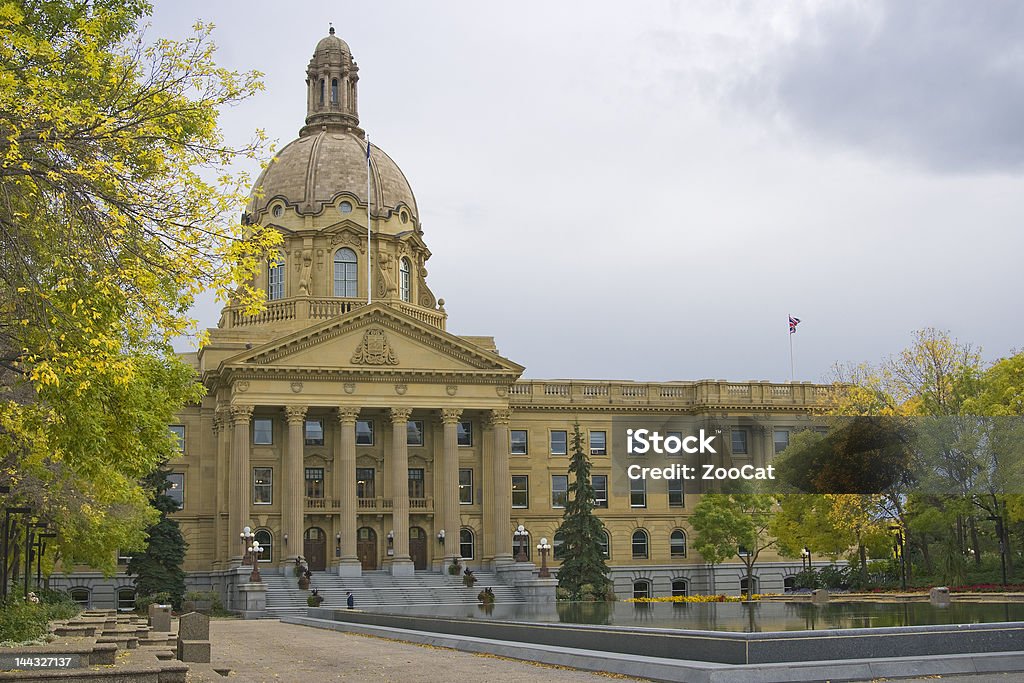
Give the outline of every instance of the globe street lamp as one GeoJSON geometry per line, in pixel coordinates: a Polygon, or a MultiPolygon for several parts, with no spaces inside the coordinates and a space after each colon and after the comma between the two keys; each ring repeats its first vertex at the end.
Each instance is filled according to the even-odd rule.
{"type": "Polygon", "coordinates": [[[526,543],[529,536],[529,533],[521,523],[514,533],[514,538],[519,544],[519,551],[515,559],[518,562],[527,562],[528,558],[526,552],[526,543]]]}
{"type": "Polygon", "coordinates": [[[243,546],[243,554],[242,564],[243,566],[251,564],[250,547],[254,538],[254,534],[249,526],[245,526],[239,535],[240,540],[243,546]]]}
{"type": "Polygon", "coordinates": [[[808,547],[805,546],[801,552],[802,567],[806,570],[811,570],[812,566],[811,561],[811,553],[808,547]]]}
{"type": "Polygon", "coordinates": [[[550,578],[550,573],[547,564],[547,556],[552,547],[549,543],[547,537],[542,537],[539,544],[536,546],[541,558],[542,563],[538,575],[539,578],[550,578]]]}
{"type": "Polygon", "coordinates": [[[262,582],[258,566],[258,559],[263,550],[258,541],[253,540],[252,545],[247,549],[251,557],[253,569],[250,575],[250,582],[257,583],[262,582]]]}

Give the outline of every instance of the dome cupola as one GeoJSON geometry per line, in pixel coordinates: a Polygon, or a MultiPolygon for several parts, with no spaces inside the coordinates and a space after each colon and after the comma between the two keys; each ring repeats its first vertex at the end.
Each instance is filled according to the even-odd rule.
{"type": "Polygon", "coordinates": [[[320,40],[307,67],[307,115],[300,136],[323,130],[363,133],[358,128],[359,122],[357,100],[358,67],[346,42],[335,35],[335,30],[332,26],[327,37],[320,40]]]}

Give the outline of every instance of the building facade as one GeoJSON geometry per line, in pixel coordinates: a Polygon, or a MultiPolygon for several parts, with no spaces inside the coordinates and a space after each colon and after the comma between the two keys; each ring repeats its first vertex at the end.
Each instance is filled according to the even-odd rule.
{"type": "MultiPolygon", "coordinates": [[[[555,568],[573,427],[578,424],[592,460],[597,511],[608,529],[606,552],[618,595],[740,591],[741,563],[708,566],[691,548],[688,519],[702,491],[700,485],[648,482],[643,490],[616,488],[624,472],[616,430],[623,419],[677,418],[724,435],[721,463],[765,465],[822,403],[828,388],[805,383],[700,381],[650,382],[521,379],[525,368],[500,354],[492,338],[459,336],[447,331],[447,312],[427,284],[428,251],[413,190],[394,160],[371,144],[367,177],[367,140],[358,118],[358,68],[347,45],[331,31],[317,46],[306,71],[307,116],[298,138],[281,149],[258,180],[243,220],[276,227],[285,237],[277,259],[268,263],[257,284],[268,292],[268,306],[256,316],[228,304],[205,347],[188,357],[208,391],[201,404],[184,409],[176,426],[182,454],[169,464],[181,509],[176,515],[189,545],[186,568],[191,586],[221,588],[244,558],[239,532],[248,525],[266,550],[260,560],[261,572],[288,571],[301,554],[312,568],[350,576],[380,569],[401,576],[420,570],[442,571],[456,556],[472,567],[498,568],[514,562],[519,549],[513,534],[520,524],[529,532],[528,552],[542,536],[555,542],[555,568]],[[368,211],[373,235],[366,238],[368,211]]],[[[93,605],[128,596],[130,578],[120,577],[112,584],[81,571],[57,583],[96,592],[93,605]]],[[[770,557],[757,565],[760,590],[779,590],[801,564],[770,557]]]]}

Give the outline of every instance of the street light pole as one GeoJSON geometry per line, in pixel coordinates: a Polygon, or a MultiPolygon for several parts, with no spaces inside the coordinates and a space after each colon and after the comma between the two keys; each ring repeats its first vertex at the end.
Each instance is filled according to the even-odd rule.
{"type": "Polygon", "coordinates": [[[27,507],[6,507],[4,516],[2,541],[3,547],[2,588],[0,591],[0,596],[5,599],[7,597],[9,589],[9,569],[11,536],[16,532],[16,527],[12,527],[10,519],[12,515],[31,513],[31,508],[27,507]]]}
{"type": "Polygon", "coordinates": [[[552,547],[549,543],[547,537],[542,537],[539,544],[537,545],[537,549],[541,557],[541,567],[537,578],[550,578],[550,573],[547,564],[547,556],[552,547]]]}

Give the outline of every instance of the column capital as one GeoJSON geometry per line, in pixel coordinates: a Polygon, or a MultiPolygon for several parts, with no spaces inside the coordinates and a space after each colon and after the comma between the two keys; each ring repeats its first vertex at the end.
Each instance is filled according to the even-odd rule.
{"type": "Polygon", "coordinates": [[[507,426],[511,422],[512,409],[496,409],[490,411],[488,418],[488,423],[492,426],[502,425],[507,426]]]}
{"type": "Polygon", "coordinates": [[[354,424],[357,420],[361,409],[359,407],[347,406],[339,406],[337,410],[337,418],[340,424],[354,424]]]}
{"type": "Polygon", "coordinates": [[[391,408],[389,411],[390,421],[395,424],[408,422],[412,409],[410,408],[391,408]]]}
{"type": "Polygon", "coordinates": [[[236,425],[245,423],[247,424],[251,418],[255,407],[251,405],[232,405],[229,407],[231,420],[236,425]]]}
{"type": "Polygon", "coordinates": [[[304,420],[308,409],[307,406],[303,406],[289,405],[284,408],[287,421],[290,425],[294,423],[302,423],[304,420]]]}
{"type": "Polygon", "coordinates": [[[441,410],[441,422],[444,424],[457,424],[460,420],[463,410],[455,408],[446,408],[441,410]]]}

